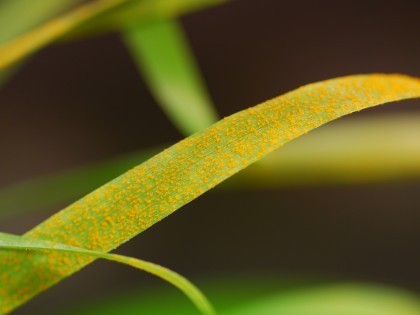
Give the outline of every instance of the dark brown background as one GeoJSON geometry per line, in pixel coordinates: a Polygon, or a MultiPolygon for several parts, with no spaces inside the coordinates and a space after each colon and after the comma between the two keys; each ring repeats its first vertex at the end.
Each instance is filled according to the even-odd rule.
{"type": "MultiPolygon", "coordinates": [[[[420,291],[420,228],[420,182],[318,188],[308,187],[270,190],[225,192],[211,191],[122,247],[119,252],[161,263],[191,277],[203,275],[233,273],[267,273],[319,275],[337,279],[374,281],[398,285],[420,291]]],[[[396,72],[420,76],[420,1],[309,1],[239,0],[232,3],[181,17],[219,113],[225,116],[307,83],[355,73],[396,72]]],[[[116,33],[87,40],[50,47],[37,54],[18,75],[0,91],[0,158],[1,172],[0,185],[7,185],[21,180],[157,144],[180,140],[181,136],[164,115],[152,98],[116,33]]],[[[19,310],[15,314],[34,314],[49,309],[51,301],[63,305],[151,281],[148,277],[129,269],[118,268],[108,263],[97,262],[19,310]],[[71,299],[65,297],[64,292],[69,292],[71,299]]],[[[23,233],[61,207],[49,209],[0,223],[0,231],[23,233]]],[[[358,115],[378,115],[401,111],[419,112],[420,101],[411,101],[366,111],[358,115]]]]}

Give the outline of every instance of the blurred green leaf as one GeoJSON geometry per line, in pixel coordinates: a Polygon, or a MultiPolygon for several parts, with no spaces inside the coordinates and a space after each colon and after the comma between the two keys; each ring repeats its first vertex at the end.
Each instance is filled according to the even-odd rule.
{"type": "Polygon", "coordinates": [[[97,16],[130,0],[99,0],[81,5],[74,9],[56,18],[52,19],[38,27],[27,32],[20,36],[0,45],[0,71],[3,71],[43,47],[49,44],[88,20],[97,16]]]}
{"type": "MultiPolygon", "coordinates": [[[[4,0],[0,2],[0,44],[7,42],[24,33],[36,26],[69,8],[74,4],[80,2],[80,0],[45,0],[39,1],[35,4],[33,0],[4,0]]],[[[4,84],[20,67],[20,63],[3,71],[0,71],[0,86],[4,84]]]]}
{"type": "Polygon", "coordinates": [[[241,307],[235,310],[223,313],[223,315],[334,315],[416,315],[420,314],[420,302],[417,296],[401,290],[377,286],[354,284],[347,285],[339,285],[307,289],[302,291],[297,290],[294,292],[284,293],[255,302],[250,303],[246,303],[241,307]]]}
{"type": "MultiPolygon", "coordinates": [[[[220,188],[227,189],[254,189],[309,185],[350,184],[404,180],[420,180],[420,116],[411,114],[392,114],[337,121],[314,131],[288,144],[226,181],[220,188]]],[[[0,219],[39,209],[43,209],[76,199],[102,185],[162,150],[165,147],[156,147],[111,159],[29,180],[0,189],[0,219]]]]}
{"type": "MultiPolygon", "coordinates": [[[[120,314],[125,315],[136,314],[159,315],[196,315],[197,311],[192,305],[183,299],[179,298],[175,291],[161,286],[149,286],[145,289],[129,289],[122,292],[115,292],[114,294],[85,302],[67,309],[54,309],[44,315],[111,315],[120,314]]],[[[198,281],[199,285],[210,299],[217,310],[218,314],[223,314],[228,310],[234,309],[252,301],[258,300],[276,293],[298,288],[305,284],[314,282],[312,280],[298,279],[294,278],[263,275],[254,276],[246,275],[238,275],[234,276],[226,274],[221,275],[213,275],[210,279],[198,281]]]]}
{"type": "Polygon", "coordinates": [[[11,186],[0,189],[0,218],[6,217],[19,214],[36,209],[41,209],[56,205],[60,203],[67,202],[78,198],[100,186],[123,173],[161,151],[164,147],[158,147],[151,149],[121,156],[119,158],[95,163],[85,166],[68,170],[22,182],[11,186]]]}
{"type": "MultiPolygon", "coordinates": [[[[214,281],[200,281],[200,285],[214,303],[220,315],[381,315],[418,315],[420,310],[420,303],[418,297],[408,291],[385,286],[359,283],[347,284],[309,284],[302,280],[296,281],[271,276],[270,279],[266,277],[250,278],[246,276],[235,279],[225,275],[214,281]]],[[[191,306],[178,298],[173,292],[163,288],[150,288],[146,290],[136,290],[119,293],[82,304],[63,311],[54,310],[51,314],[68,315],[72,314],[85,315],[137,314],[162,315],[180,314],[185,315],[195,315],[195,310],[191,306]]]]}
{"type": "MultiPolygon", "coordinates": [[[[62,253],[68,254],[72,257],[87,257],[92,260],[100,258],[124,264],[152,274],[164,280],[173,285],[182,291],[200,311],[203,315],[215,315],[213,308],[204,295],[191,283],[187,279],[176,273],[164,267],[145,261],[130,257],[114,254],[103,253],[70,246],[66,245],[37,240],[3,233],[0,232],[0,251],[6,252],[7,261],[2,260],[0,264],[0,271],[14,266],[14,262],[17,257],[21,257],[25,259],[32,259],[34,253],[42,257],[47,255],[49,259],[54,259],[58,255],[59,259],[63,259],[62,253]]],[[[7,284],[10,288],[15,284],[20,285],[13,280],[14,275],[11,275],[7,284]]],[[[0,311],[7,307],[8,301],[4,301],[0,300],[0,311]]],[[[31,272],[24,269],[16,270],[16,273],[24,273],[24,275],[31,272]]],[[[0,286],[0,296],[2,296],[1,292],[2,288],[0,286]]]]}
{"type": "Polygon", "coordinates": [[[175,20],[163,20],[124,31],[123,35],[125,42],[145,79],[159,104],[168,116],[184,135],[189,135],[205,128],[216,122],[218,118],[214,107],[208,95],[186,38],[180,25],[175,20]]]}
{"type": "Polygon", "coordinates": [[[220,2],[220,0],[111,0],[99,0],[88,2],[78,7],[20,36],[0,45],[0,72],[47,45],[73,32],[73,37],[77,37],[82,35],[93,34],[104,31],[124,29],[148,21],[152,21],[156,19],[173,17],[179,14],[220,2]]]}
{"type": "Polygon", "coordinates": [[[60,13],[62,13],[76,3],[80,2],[80,0],[43,0],[39,1],[29,0],[4,0],[0,2],[0,43],[4,43],[17,37],[37,26],[48,19],[60,13]]]}
{"type": "MultiPolygon", "coordinates": [[[[399,75],[375,74],[350,76],[311,84],[225,118],[212,126],[187,138],[105,185],[66,208],[26,233],[24,237],[50,241],[101,252],[108,252],[137,235],[231,176],[293,139],[328,122],[350,113],[388,102],[420,97],[420,79],[399,75]]],[[[89,264],[92,260],[56,255],[52,257],[14,257],[13,264],[0,273],[2,312],[10,311],[42,291],[89,264]],[[14,279],[11,286],[10,278],[14,279]]],[[[7,253],[0,253],[0,261],[7,261],[7,253]]]]}

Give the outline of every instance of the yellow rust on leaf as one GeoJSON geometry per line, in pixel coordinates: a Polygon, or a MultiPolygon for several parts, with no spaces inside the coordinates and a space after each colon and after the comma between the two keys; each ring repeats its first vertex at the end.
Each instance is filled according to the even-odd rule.
{"type": "MultiPolygon", "coordinates": [[[[420,97],[420,80],[400,75],[388,75],[376,74],[344,77],[308,85],[226,118],[205,130],[195,134],[173,146],[93,192],[84,198],[76,202],[25,234],[25,237],[51,241],[103,252],[108,252],[135,236],[229,177],[291,140],[323,124],[347,114],[380,104],[409,98],[420,97]]],[[[5,254],[0,252],[0,310],[6,312],[89,263],[91,259],[77,258],[59,253],[30,254],[22,253],[5,254]]]]}

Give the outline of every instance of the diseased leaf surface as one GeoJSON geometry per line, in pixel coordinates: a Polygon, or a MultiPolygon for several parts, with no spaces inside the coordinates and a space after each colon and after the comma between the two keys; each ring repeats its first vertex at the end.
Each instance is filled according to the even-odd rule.
{"type": "MultiPolygon", "coordinates": [[[[151,226],[221,182],[291,140],[334,119],[359,110],[388,102],[420,96],[420,80],[400,75],[385,75],[377,74],[344,77],[308,85],[276,98],[228,117],[210,127],[180,142],[119,177],[63,210],[30,231],[24,237],[50,241],[102,252],[110,251],[151,226]]],[[[0,288],[3,312],[11,310],[43,290],[90,263],[92,259],[76,259],[68,255],[46,255],[29,260],[19,255],[6,255],[2,253],[0,258],[5,264],[1,265],[0,282],[9,284],[0,288]]]]}

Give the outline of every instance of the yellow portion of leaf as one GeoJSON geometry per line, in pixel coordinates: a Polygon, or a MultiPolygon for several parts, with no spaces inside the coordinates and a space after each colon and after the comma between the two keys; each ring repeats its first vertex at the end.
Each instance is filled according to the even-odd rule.
{"type": "Polygon", "coordinates": [[[69,8],[81,0],[44,0],[40,1],[26,0],[2,0],[0,3],[0,44],[13,39],[34,27],[69,8]]]}
{"type": "Polygon", "coordinates": [[[57,18],[53,19],[41,26],[7,43],[0,45],[0,72],[15,63],[21,59],[32,53],[74,29],[82,23],[86,21],[126,2],[130,0],[98,0],[82,5],[71,11],[57,18]]]}
{"type": "MultiPolygon", "coordinates": [[[[230,116],[182,141],[114,180],[58,213],[26,234],[25,237],[51,241],[103,252],[111,250],[143,231],[229,177],[291,140],[323,124],[347,114],[380,104],[409,98],[420,97],[420,79],[399,75],[374,74],[344,77],[308,85],[259,105],[230,116]]],[[[2,288],[0,295],[3,310],[10,310],[28,299],[89,263],[92,259],[76,259],[65,254],[54,253],[29,261],[20,257],[11,257],[0,254],[0,261],[13,261],[15,269],[3,267],[0,277],[2,288]],[[15,268],[19,271],[17,278],[15,268]]]]}
{"type": "Polygon", "coordinates": [[[196,9],[198,9],[225,1],[223,0],[111,0],[92,0],[57,18],[53,19],[41,26],[15,39],[5,43],[0,43],[0,72],[47,45],[63,37],[72,38],[83,36],[94,35],[101,32],[118,30],[123,28],[134,27],[140,24],[160,19],[173,18],[180,14],[196,9]]]}

